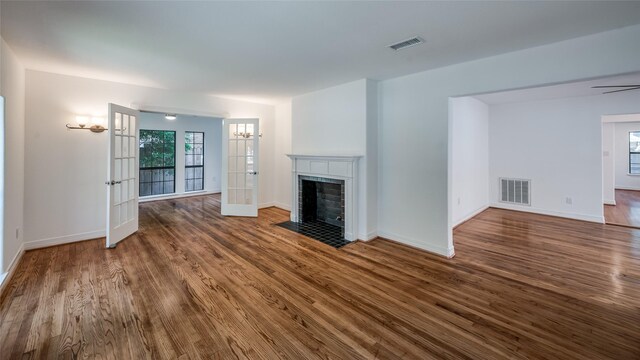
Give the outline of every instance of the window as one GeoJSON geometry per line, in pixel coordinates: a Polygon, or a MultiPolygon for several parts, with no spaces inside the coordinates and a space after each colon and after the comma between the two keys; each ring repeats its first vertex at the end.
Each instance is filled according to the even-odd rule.
{"type": "Polygon", "coordinates": [[[140,130],[140,151],[139,155],[140,171],[140,196],[148,196],[175,193],[175,145],[176,135],[175,131],[149,130],[140,130]]]}
{"type": "Polygon", "coordinates": [[[204,132],[185,132],[185,191],[196,191],[204,189],[204,132]]]}
{"type": "Polygon", "coordinates": [[[629,132],[629,174],[640,174],[640,131],[635,132],[629,132]]]}

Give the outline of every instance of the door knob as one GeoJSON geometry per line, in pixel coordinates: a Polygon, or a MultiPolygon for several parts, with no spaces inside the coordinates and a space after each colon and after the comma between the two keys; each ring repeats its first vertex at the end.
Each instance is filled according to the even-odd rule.
{"type": "Polygon", "coordinates": [[[257,172],[248,172],[249,174],[256,175],[259,173],[257,172]]]}
{"type": "Polygon", "coordinates": [[[121,184],[122,181],[117,181],[111,180],[113,181],[109,181],[105,182],[106,185],[110,185],[121,184]]]}

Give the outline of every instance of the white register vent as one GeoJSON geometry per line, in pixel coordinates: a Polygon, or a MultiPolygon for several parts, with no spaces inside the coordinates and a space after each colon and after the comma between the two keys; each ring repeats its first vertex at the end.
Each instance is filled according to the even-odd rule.
{"type": "Polygon", "coordinates": [[[530,199],[531,191],[531,180],[521,179],[501,178],[499,179],[500,193],[500,201],[502,202],[520,205],[531,205],[530,199]]]}

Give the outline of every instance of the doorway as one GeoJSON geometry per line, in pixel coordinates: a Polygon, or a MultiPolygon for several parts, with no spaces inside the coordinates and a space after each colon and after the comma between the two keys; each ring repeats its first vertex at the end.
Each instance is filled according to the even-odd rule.
{"type": "Polygon", "coordinates": [[[602,117],[603,191],[604,214],[605,222],[608,224],[640,228],[640,114],[625,114],[623,115],[607,115],[602,117]]]}
{"type": "Polygon", "coordinates": [[[198,195],[221,193],[222,141],[222,118],[218,117],[148,111],[142,110],[140,114],[139,145],[140,152],[139,169],[140,184],[139,189],[141,203],[142,202],[198,195]]]}

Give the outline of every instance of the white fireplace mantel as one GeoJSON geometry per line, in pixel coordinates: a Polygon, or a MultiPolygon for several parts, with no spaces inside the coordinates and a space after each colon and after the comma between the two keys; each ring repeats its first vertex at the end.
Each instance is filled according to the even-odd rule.
{"type": "Polygon", "coordinates": [[[351,241],[357,239],[358,219],[358,161],[363,156],[357,155],[350,156],[338,155],[318,155],[296,154],[287,154],[288,157],[292,159],[292,190],[291,221],[298,222],[299,219],[298,198],[299,187],[298,176],[312,176],[343,180],[345,183],[345,239],[351,241]]]}

